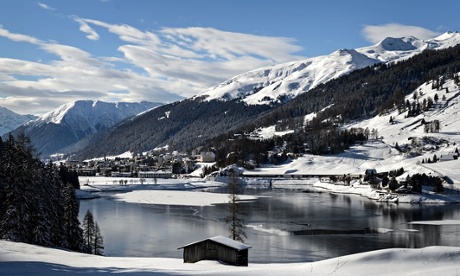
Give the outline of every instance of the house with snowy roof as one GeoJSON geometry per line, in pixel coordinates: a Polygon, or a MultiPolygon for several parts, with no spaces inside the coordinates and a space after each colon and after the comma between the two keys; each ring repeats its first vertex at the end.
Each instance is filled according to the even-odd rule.
{"type": "Polygon", "coordinates": [[[248,250],[251,246],[231,239],[223,236],[216,236],[203,240],[194,242],[177,249],[184,249],[183,255],[184,263],[194,263],[203,260],[214,260],[224,262],[224,263],[239,266],[248,266],[248,250]]]}

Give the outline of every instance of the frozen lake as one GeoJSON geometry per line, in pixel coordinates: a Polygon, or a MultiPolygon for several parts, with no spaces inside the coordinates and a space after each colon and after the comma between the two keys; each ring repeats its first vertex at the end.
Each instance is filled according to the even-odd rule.
{"type": "MultiPolygon", "coordinates": [[[[443,225],[409,224],[414,221],[426,221],[447,220],[460,221],[460,205],[418,205],[377,203],[358,196],[338,195],[323,193],[307,193],[278,190],[247,191],[246,194],[256,195],[259,199],[244,203],[247,240],[245,242],[253,247],[249,251],[250,262],[295,262],[320,260],[360,252],[393,247],[414,248],[435,245],[460,246],[460,225],[443,225]]],[[[103,198],[80,201],[80,220],[88,209],[92,211],[103,235],[106,256],[153,257],[182,257],[182,251],[177,248],[194,241],[218,235],[229,235],[224,220],[227,213],[225,205],[201,206],[149,205],[123,202],[112,200],[109,193],[103,193],[103,198]]],[[[190,196],[199,198],[200,192],[190,192],[190,196]]]]}

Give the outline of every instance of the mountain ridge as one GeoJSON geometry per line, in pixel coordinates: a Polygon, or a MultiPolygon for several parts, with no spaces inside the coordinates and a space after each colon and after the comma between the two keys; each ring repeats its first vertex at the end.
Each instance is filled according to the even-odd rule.
{"type": "Polygon", "coordinates": [[[24,133],[30,137],[35,147],[42,155],[46,156],[55,152],[88,136],[110,127],[128,118],[156,107],[163,104],[143,101],[138,103],[116,102],[109,103],[101,101],[85,100],[78,100],[63,105],[49,112],[35,120],[30,121],[13,131],[12,134],[24,133]]]}
{"type": "Polygon", "coordinates": [[[374,45],[355,49],[339,49],[328,55],[314,57],[298,61],[293,61],[260,68],[238,75],[217,85],[202,91],[194,96],[196,98],[201,97],[205,100],[229,100],[238,99],[252,105],[261,104],[267,104],[289,100],[323,83],[346,74],[354,70],[359,69],[379,63],[395,62],[407,59],[428,49],[444,49],[460,43],[460,32],[447,32],[432,39],[421,40],[414,37],[386,38],[374,45]]]}
{"type": "Polygon", "coordinates": [[[29,121],[37,119],[37,117],[33,115],[27,114],[29,115],[22,115],[14,112],[5,107],[0,107],[0,136],[1,136],[17,128],[23,124],[29,121]]]}

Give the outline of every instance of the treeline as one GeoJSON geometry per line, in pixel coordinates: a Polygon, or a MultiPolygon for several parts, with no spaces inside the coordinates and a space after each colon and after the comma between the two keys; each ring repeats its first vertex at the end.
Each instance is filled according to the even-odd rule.
{"type": "Polygon", "coordinates": [[[402,184],[397,181],[395,177],[399,175],[394,175],[389,177],[385,175],[382,180],[382,186],[384,187],[388,186],[389,189],[394,192],[394,191],[398,190],[401,192],[405,192],[422,193],[422,186],[428,186],[432,187],[432,191],[436,193],[443,193],[444,191],[443,181],[440,177],[423,174],[415,174],[407,178],[406,181],[402,184]]]}
{"type": "Polygon", "coordinates": [[[322,124],[314,126],[308,123],[308,125],[293,133],[282,136],[276,136],[268,139],[256,140],[246,135],[227,135],[222,135],[209,141],[208,145],[215,151],[217,166],[224,167],[232,164],[236,164],[245,168],[251,169],[265,163],[278,164],[282,163],[289,158],[288,154],[310,153],[319,155],[340,153],[354,144],[366,141],[371,138],[377,138],[378,133],[374,130],[358,128],[346,129],[342,129],[330,124],[322,124]]]}
{"type": "Polygon", "coordinates": [[[79,185],[70,172],[59,168],[50,163],[45,164],[36,156],[28,138],[21,134],[15,139],[11,134],[4,142],[0,137],[0,238],[14,241],[46,246],[60,247],[82,252],[85,250],[82,230],[78,219],[79,207],[73,186],[79,185]]]}

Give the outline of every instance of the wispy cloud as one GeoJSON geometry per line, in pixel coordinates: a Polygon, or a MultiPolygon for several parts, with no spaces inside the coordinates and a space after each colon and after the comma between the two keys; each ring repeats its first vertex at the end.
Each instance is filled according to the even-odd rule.
{"type": "Polygon", "coordinates": [[[0,25],[0,36],[3,37],[4,37],[10,40],[18,42],[26,42],[34,44],[40,44],[41,42],[40,40],[34,37],[26,35],[16,33],[12,33],[9,31],[3,28],[4,27],[0,25]]]}
{"type": "Polygon", "coordinates": [[[98,40],[99,38],[99,34],[92,28],[83,20],[81,18],[75,17],[74,18],[74,19],[80,26],[79,30],[86,34],[86,37],[91,40],[98,40]]]}
{"type": "Polygon", "coordinates": [[[118,45],[110,44],[109,52],[118,51],[122,56],[95,56],[91,53],[74,46],[61,44],[55,41],[46,41],[24,34],[11,32],[0,26],[0,36],[18,42],[36,45],[41,50],[56,56],[54,60],[43,62],[34,62],[16,59],[0,58],[0,105],[15,107],[15,111],[25,113],[42,113],[69,101],[80,99],[97,99],[109,101],[139,101],[144,100],[166,102],[175,101],[186,97],[190,97],[207,88],[243,72],[259,67],[301,58],[293,54],[301,50],[292,39],[280,37],[270,37],[221,31],[213,28],[163,28],[156,31],[144,31],[126,24],[111,24],[97,20],[74,17],[70,18],[79,24],[79,30],[96,43],[104,43],[95,27],[105,29],[119,40],[118,45]],[[53,96],[52,102],[46,100],[53,96]],[[127,91],[120,94],[116,91],[127,91]]]}
{"type": "Polygon", "coordinates": [[[43,3],[39,2],[36,3],[40,6],[38,7],[42,7],[40,8],[47,10],[54,11],[55,9],[43,3]]]}
{"type": "Polygon", "coordinates": [[[205,53],[207,58],[216,59],[224,59],[229,60],[244,56],[253,56],[261,59],[270,60],[274,62],[284,61],[293,59],[292,53],[302,50],[302,48],[293,44],[296,42],[292,39],[280,37],[269,37],[223,31],[212,28],[189,27],[191,28],[164,28],[161,32],[173,43],[191,51],[205,53]]]}
{"type": "Polygon", "coordinates": [[[364,27],[363,32],[365,39],[372,43],[377,43],[379,42],[387,37],[396,37],[413,36],[419,39],[427,39],[432,38],[440,34],[439,33],[431,30],[416,26],[402,25],[403,24],[390,23],[392,24],[378,25],[368,25],[364,27]]]}
{"type": "Polygon", "coordinates": [[[89,19],[85,19],[81,18],[82,21],[88,24],[92,24],[101,27],[106,28],[110,32],[118,36],[120,40],[125,42],[132,43],[139,45],[149,46],[152,48],[156,48],[155,46],[161,43],[160,38],[155,34],[151,32],[147,31],[142,31],[136,28],[126,24],[111,24],[107,23],[97,20],[89,19]]]}

